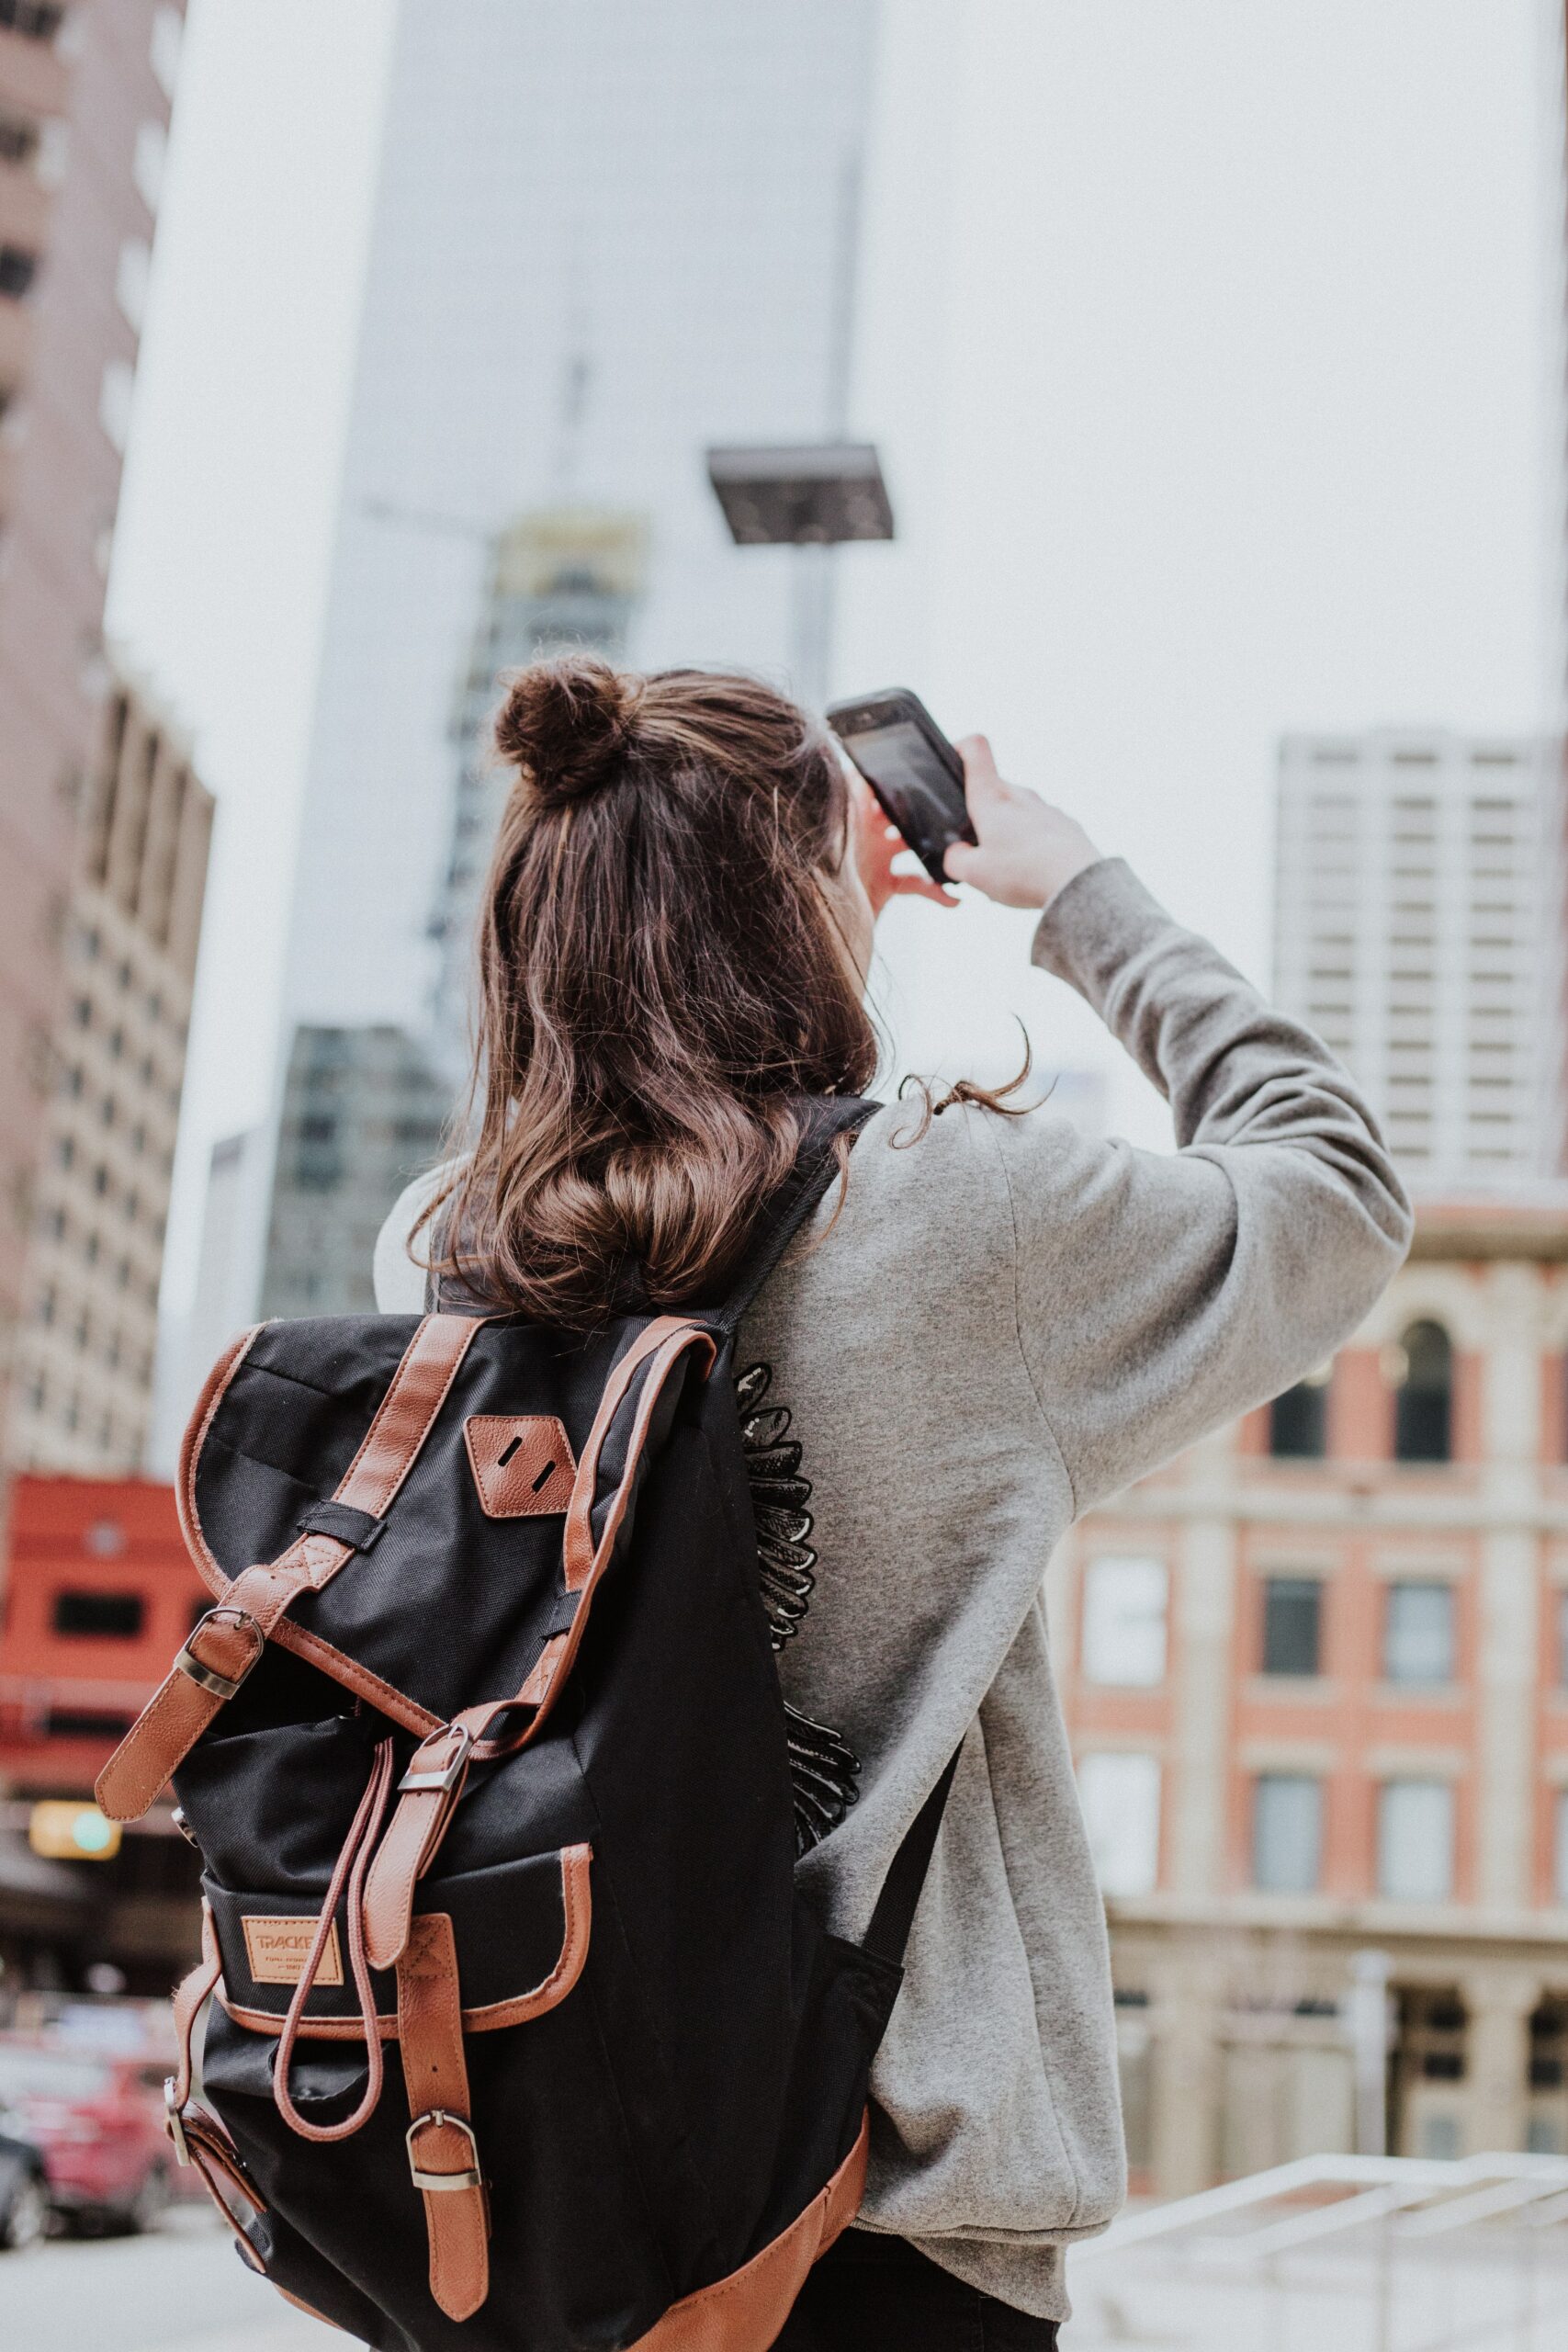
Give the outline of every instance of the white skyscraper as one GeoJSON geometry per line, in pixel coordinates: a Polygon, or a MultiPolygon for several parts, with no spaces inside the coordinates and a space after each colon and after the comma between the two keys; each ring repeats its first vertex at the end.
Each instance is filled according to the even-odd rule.
{"type": "Polygon", "coordinates": [[[733,547],[705,475],[709,445],[829,439],[842,433],[861,170],[876,0],[400,0],[301,831],[286,1015],[288,1030],[397,1026],[423,1043],[456,950],[447,914],[473,884],[448,890],[442,877],[482,853],[454,805],[478,739],[474,644],[495,604],[497,550],[518,518],[570,512],[636,531],[647,551],[617,652],[636,665],[739,664],[788,680],[797,626],[790,549],[733,547]]]}
{"type": "Polygon", "coordinates": [[[1421,1191],[1511,1186],[1554,1175],[1559,1163],[1561,825],[1558,759],[1549,743],[1389,729],[1356,736],[1291,736],[1280,745],[1277,852],[1276,989],[1282,1005],[1319,1030],[1370,1092],[1402,1169],[1421,1191]]]}

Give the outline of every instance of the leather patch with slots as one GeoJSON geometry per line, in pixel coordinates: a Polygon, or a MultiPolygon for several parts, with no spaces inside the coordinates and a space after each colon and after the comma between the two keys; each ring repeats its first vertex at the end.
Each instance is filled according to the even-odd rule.
{"type": "MultiPolygon", "coordinates": [[[[246,1916],[241,1918],[252,1981],[258,1984],[298,1984],[319,1922],[314,1917],[246,1916]]],[[[338,1929],[333,1922],[315,1980],[320,1986],[342,1986],[344,1980],[338,1929]]]]}
{"type": "Polygon", "coordinates": [[[563,1514],[570,1502],[577,1465],[564,1426],[558,1418],[535,1416],[472,1416],[464,1422],[465,1443],[482,1510],[491,1520],[563,1514]]]}

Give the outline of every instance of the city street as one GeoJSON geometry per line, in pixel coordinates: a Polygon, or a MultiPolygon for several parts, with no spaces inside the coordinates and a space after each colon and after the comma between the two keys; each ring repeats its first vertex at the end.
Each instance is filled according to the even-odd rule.
{"type": "Polygon", "coordinates": [[[265,2282],[243,2271],[227,2232],[194,2206],[172,2214],[158,2232],[139,2238],[58,2239],[21,2255],[0,2255],[0,2341],[13,2352],[308,2352],[308,2347],[344,2340],[292,2311],[265,2282]]]}

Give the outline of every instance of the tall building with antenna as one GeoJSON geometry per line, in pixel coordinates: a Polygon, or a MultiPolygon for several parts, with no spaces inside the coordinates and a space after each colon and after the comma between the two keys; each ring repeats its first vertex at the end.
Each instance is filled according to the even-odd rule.
{"type": "MultiPolygon", "coordinates": [[[[595,547],[581,636],[642,667],[684,662],[744,666],[789,681],[801,645],[795,550],[733,547],[705,477],[704,450],[716,444],[829,439],[844,431],[861,173],[876,17],[875,0],[671,0],[658,11],[624,0],[549,8],[539,0],[400,0],[303,815],[286,1011],[291,1072],[341,1066],[344,1048],[299,1050],[295,1031],[401,1030],[415,1059],[376,1049],[378,1069],[450,1068],[467,943],[460,936],[492,817],[479,758],[495,670],[560,637],[563,587],[538,560],[540,543],[567,515],[595,547]]],[[[386,1209],[349,1154],[336,1155],[342,1214],[362,1230],[386,1209]]],[[[274,1188],[270,1262],[298,1220],[284,1183],[274,1188]]],[[[333,1110],[299,1101],[290,1113],[319,1143],[333,1110]]],[[[408,1131],[429,1126],[424,1083],[408,1131]]],[[[389,1097],[383,1127],[405,1117],[389,1097]]]]}

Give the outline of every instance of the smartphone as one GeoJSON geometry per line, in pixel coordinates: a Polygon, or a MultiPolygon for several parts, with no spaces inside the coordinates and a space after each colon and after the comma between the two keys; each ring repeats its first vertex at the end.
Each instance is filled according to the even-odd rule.
{"type": "Polygon", "coordinates": [[[827,720],[890,820],[935,881],[944,882],[944,854],[953,841],[976,842],[964,800],[963,763],[915,695],[908,689],[890,689],[836,703],[827,712],[827,720]]]}

